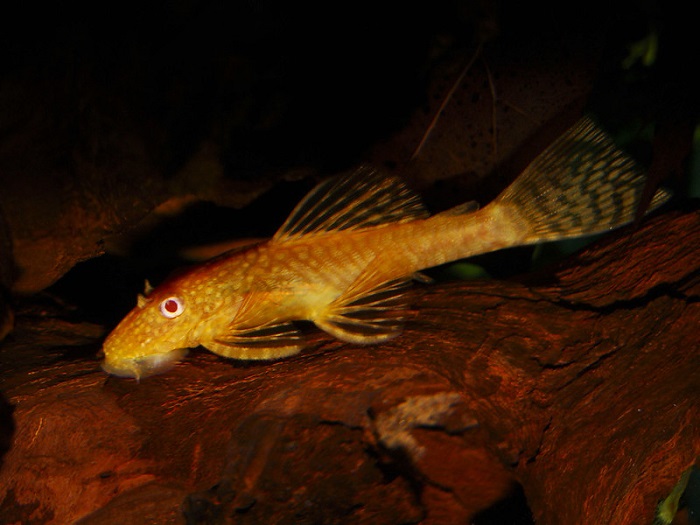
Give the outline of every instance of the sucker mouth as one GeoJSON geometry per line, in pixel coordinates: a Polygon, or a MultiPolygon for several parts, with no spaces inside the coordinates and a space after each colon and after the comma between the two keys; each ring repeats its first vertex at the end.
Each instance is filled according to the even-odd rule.
{"type": "Polygon", "coordinates": [[[179,348],[167,352],[148,355],[136,358],[106,358],[101,365],[102,369],[109,374],[120,377],[125,377],[134,378],[138,380],[153,375],[164,372],[170,369],[187,354],[188,348],[179,348]]]}

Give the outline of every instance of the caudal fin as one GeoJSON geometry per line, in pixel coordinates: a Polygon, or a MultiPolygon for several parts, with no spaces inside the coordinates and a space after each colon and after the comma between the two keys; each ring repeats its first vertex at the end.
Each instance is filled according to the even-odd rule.
{"type": "MultiPolygon", "coordinates": [[[[632,222],[635,218],[646,180],[645,173],[631,158],[615,146],[611,138],[586,116],[552,144],[531,163],[511,186],[506,189],[496,200],[498,204],[508,206],[527,227],[527,233],[524,244],[568,238],[604,232],[632,222]]],[[[654,209],[669,199],[671,193],[658,189],[648,209],[654,209]]]]}

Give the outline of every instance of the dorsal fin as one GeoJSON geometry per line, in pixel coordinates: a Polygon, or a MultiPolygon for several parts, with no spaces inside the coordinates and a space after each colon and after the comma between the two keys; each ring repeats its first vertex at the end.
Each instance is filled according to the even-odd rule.
{"type": "Polygon", "coordinates": [[[351,229],[359,229],[382,224],[403,222],[428,217],[427,212],[416,195],[405,186],[398,178],[385,175],[368,166],[361,166],[352,172],[320,183],[299,203],[273,238],[277,242],[310,234],[351,229]]]}

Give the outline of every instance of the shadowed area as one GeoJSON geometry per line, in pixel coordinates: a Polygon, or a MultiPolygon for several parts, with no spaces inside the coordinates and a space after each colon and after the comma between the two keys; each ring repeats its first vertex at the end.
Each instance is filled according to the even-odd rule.
{"type": "Polygon", "coordinates": [[[180,1],[43,7],[18,5],[0,26],[0,522],[30,524],[414,523],[439,524],[653,523],[660,501],[676,521],[696,510],[697,479],[672,492],[700,455],[700,368],[697,329],[700,318],[700,228],[693,151],[698,115],[696,18],[680,6],[590,4],[541,7],[525,3],[457,2],[383,8],[366,2],[305,8],[293,3],[180,1]],[[136,381],[109,376],[100,370],[102,341],[143,293],[145,278],[157,285],[177,270],[216,252],[272,236],[306,192],[328,176],[366,162],[399,177],[436,213],[474,199],[483,206],[502,191],[541,151],[587,111],[594,114],[622,147],[649,170],[641,201],[650,202],[660,182],[674,190],[674,202],[562,260],[561,244],[502,251],[429,272],[438,282],[415,284],[408,295],[411,311],[402,335],[375,347],[340,343],[305,323],[299,328],[312,344],[299,355],[275,362],[232,362],[197,348],[167,373],[136,381]],[[481,279],[455,281],[473,273],[481,279]]]}

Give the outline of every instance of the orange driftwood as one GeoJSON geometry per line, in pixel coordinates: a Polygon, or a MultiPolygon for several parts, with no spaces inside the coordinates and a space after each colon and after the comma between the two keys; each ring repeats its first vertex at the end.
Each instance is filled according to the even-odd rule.
{"type": "Polygon", "coordinates": [[[272,363],[239,364],[196,351],[169,373],[137,382],[107,376],[98,369],[99,327],[56,319],[37,309],[19,308],[16,331],[0,346],[3,438],[11,438],[0,475],[0,522],[5,523],[176,523],[461,523],[506,496],[518,482],[538,524],[589,523],[650,524],[657,504],[700,453],[700,269],[700,212],[672,212],[648,221],[641,229],[615,233],[558,267],[524,281],[467,282],[416,288],[411,299],[417,313],[401,337],[382,346],[360,347],[338,343],[316,332],[317,344],[297,357],[272,363]]]}

